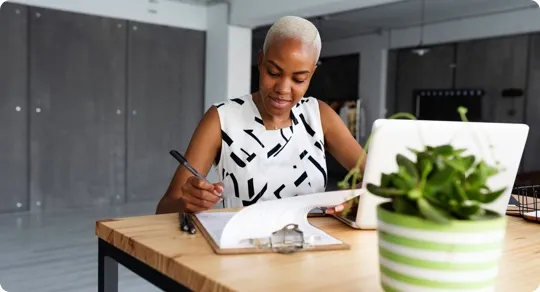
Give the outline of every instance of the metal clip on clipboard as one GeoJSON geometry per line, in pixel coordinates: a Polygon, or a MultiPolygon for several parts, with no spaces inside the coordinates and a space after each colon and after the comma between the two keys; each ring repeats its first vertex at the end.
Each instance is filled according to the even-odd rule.
{"type": "Polygon", "coordinates": [[[288,224],[280,230],[273,232],[271,236],[267,238],[255,239],[250,240],[251,244],[260,249],[270,249],[276,252],[286,254],[294,253],[300,250],[305,249],[311,248],[312,244],[306,241],[304,237],[304,233],[299,229],[297,224],[288,224]]]}

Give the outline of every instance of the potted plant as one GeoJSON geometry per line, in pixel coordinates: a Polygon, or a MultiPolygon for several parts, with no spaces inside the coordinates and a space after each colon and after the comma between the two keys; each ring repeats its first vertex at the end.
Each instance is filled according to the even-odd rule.
{"type": "MultiPolygon", "coordinates": [[[[367,189],[370,193],[388,199],[377,207],[378,226],[377,224],[380,277],[382,287],[386,291],[425,291],[429,290],[462,291],[469,289],[481,291],[493,291],[496,282],[499,258],[502,252],[506,227],[506,217],[483,208],[482,205],[492,202],[504,193],[505,189],[491,190],[487,184],[488,179],[500,171],[497,165],[492,166],[472,155],[467,155],[465,149],[457,149],[449,145],[426,146],[422,149],[411,149],[414,160],[409,159],[402,154],[396,155],[397,171],[383,174],[379,184],[367,184],[367,189]]],[[[459,108],[462,119],[466,122],[466,109],[459,108]]],[[[357,168],[351,172],[359,176],[357,168]]]]}

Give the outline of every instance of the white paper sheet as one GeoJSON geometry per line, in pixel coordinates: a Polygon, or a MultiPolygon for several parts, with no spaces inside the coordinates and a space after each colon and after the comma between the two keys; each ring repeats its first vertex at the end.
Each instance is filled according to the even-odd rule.
{"type": "Polygon", "coordinates": [[[223,227],[223,221],[227,219],[227,215],[216,215],[220,212],[212,213],[202,213],[197,215],[199,219],[203,218],[205,227],[214,234],[212,236],[220,248],[238,248],[246,246],[241,241],[254,238],[268,238],[276,231],[289,224],[298,224],[299,229],[303,232],[305,237],[315,237],[314,243],[317,245],[340,244],[341,242],[311,225],[308,221],[307,216],[310,210],[320,207],[332,207],[345,202],[360,195],[364,190],[348,190],[311,194],[277,200],[260,202],[245,208],[233,215],[223,227]]]}
{"type": "Polygon", "coordinates": [[[228,222],[237,212],[203,212],[201,213],[197,213],[196,216],[201,224],[205,227],[209,234],[218,245],[220,244],[221,237],[223,230],[228,222]]]}

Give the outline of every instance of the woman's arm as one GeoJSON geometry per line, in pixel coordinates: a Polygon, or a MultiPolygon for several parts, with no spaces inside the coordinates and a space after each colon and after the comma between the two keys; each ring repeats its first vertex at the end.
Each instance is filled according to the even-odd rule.
{"type": "MultiPolygon", "coordinates": [[[[221,130],[219,116],[217,109],[212,106],[205,114],[199,123],[193,134],[187,150],[184,156],[191,166],[197,170],[203,175],[207,175],[216,157],[220,153],[221,143],[221,130]]],[[[182,195],[182,187],[193,174],[183,166],[179,165],[164,196],[160,200],[157,207],[156,214],[179,212],[185,208],[184,202],[180,199],[182,195]]]]}
{"type": "Polygon", "coordinates": [[[355,167],[359,159],[364,157],[360,166],[360,170],[363,174],[366,158],[365,153],[362,147],[353,136],[339,115],[327,104],[325,102],[319,101],[320,116],[325,139],[325,148],[341,165],[349,171],[355,167]]]}

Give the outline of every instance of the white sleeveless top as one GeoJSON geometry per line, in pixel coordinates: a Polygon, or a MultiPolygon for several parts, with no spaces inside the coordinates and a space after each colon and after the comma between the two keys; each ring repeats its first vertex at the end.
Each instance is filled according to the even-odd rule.
{"type": "Polygon", "coordinates": [[[219,113],[222,135],[221,153],[216,168],[220,181],[224,183],[223,197],[226,208],[247,206],[261,201],[272,200],[324,191],[327,183],[327,174],[324,143],[324,137],[321,122],[318,100],[312,97],[303,97],[292,110],[292,126],[276,130],[266,130],[257,107],[252,99],[252,95],[246,95],[239,98],[231,99],[221,103],[215,104],[219,113]]]}

